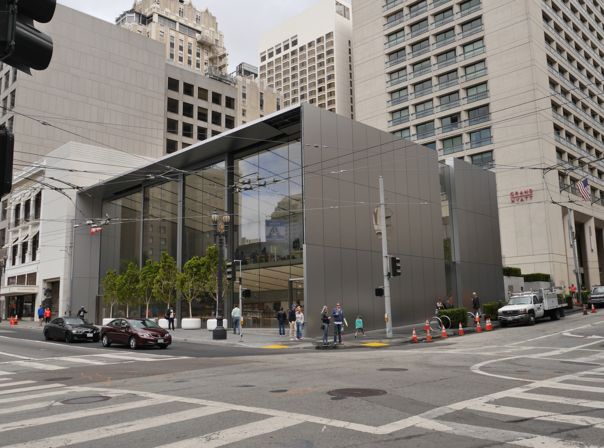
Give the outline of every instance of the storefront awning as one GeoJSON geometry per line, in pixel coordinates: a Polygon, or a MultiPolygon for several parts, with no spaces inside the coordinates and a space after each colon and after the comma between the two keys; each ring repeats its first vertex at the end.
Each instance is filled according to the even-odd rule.
{"type": "Polygon", "coordinates": [[[13,285],[8,286],[0,288],[0,296],[16,296],[29,295],[33,295],[38,294],[39,290],[37,286],[13,285]]]}

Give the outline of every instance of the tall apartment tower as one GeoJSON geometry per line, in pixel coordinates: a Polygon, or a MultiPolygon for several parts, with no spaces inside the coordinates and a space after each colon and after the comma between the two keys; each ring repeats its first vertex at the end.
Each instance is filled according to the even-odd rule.
{"type": "MultiPolygon", "coordinates": [[[[542,0],[529,1],[499,0],[356,0],[353,11],[355,68],[355,113],[358,120],[434,149],[441,158],[457,157],[494,170],[497,180],[502,249],[504,265],[522,268],[523,273],[541,272],[549,274],[557,285],[576,283],[576,270],[583,285],[601,284],[604,279],[600,272],[604,266],[604,61],[604,7],[600,1],[542,0]],[[578,268],[573,261],[572,237],[576,236],[578,268]],[[583,198],[576,182],[587,180],[587,193],[583,198]]],[[[468,222],[454,225],[473,226],[468,222]]]]}
{"type": "Polygon", "coordinates": [[[283,93],[283,106],[287,107],[302,102],[307,102],[339,114],[354,117],[352,30],[351,11],[349,4],[336,0],[321,0],[319,3],[300,14],[286,21],[276,28],[264,34],[261,39],[260,58],[260,78],[283,93]]]}
{"type": "Polygon", "coordinates": [[[116,20],[117,25],[126,28],[160,42],[164,44],[168,60],[204,74],[211,70],[217,70],[223,74],[227,74],[228,64],[228,57],[224,42],[224,36],[218,29],[217,19],[207,9],[202,11],[196,8],[190,0],[136,0],[131,9],[122,13],[116,20]]]}

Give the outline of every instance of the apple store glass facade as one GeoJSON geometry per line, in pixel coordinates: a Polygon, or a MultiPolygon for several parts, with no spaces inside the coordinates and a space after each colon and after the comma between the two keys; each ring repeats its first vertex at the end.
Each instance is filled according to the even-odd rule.
{"type": "MultiPolygon", "coordinates": [[[[159,260],[162,252],[167,251],[181,266],[192,257],[204,255],[209,246],[215,244],[215,234],[211,216],[213,212],[231,215],[231,222],[226,234],[225,259],[241,260],[243,287],[251,290],[251,297],[245,300],[246,326],[251,327],[272,327],[278,325],[275,316],[280,307],[286,308],[293,303],[303,304],[303,256],[302,155],[299,140],[261,149],[253,148],[211,163],[198,169],[183,170],[183,174],[170,174],[171,180],[150,185],[143,185],[118,198],[103,202],[103,216],[110,216],[113,222],[102,232],[100,273],[101,277],[111,268],[122,272],[130,261],[142,266],[147,259],[159,260]]],[[[211,318],[215,307],[207,298],[201,298],[193,307],[194,317],[211,318]]],[[[234,284],[225,294],[226,314],[238,299],[238,285],[234,284]]],[[[156,304],[151,308],[154,316],[161,315],[164,305],[156,304]]],[[[183,316],[188,317],[188,310],[182,305],[183,316]]]]}

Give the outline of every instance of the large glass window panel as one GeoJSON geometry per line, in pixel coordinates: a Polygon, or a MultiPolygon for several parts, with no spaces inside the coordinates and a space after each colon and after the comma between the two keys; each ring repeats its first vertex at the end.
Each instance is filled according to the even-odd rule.
{"type": "Polygon", "coordinates": [[[159,260],[161,253],[165,251],[173,257],[176,257],[177,230],[178,210],[178,181],[173,181],[159,185],[145,188],[145,192],[143,212],[143,254],[144,260],[149,259],[159,260]]]}

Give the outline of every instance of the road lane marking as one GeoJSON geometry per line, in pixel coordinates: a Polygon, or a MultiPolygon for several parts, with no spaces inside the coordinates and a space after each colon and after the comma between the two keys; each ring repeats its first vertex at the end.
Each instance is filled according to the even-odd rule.
{"type": "MultiPolygon", "coordinates": [[[[550,337],[558,335],[565,333],[571,333],[574,331],[579,330],[590,327],[593,324],[598,324],[596,323],[591,323],[589,324],[588,324],[577,327],[570,329],[560,331],[549,334],[544,335],[537,337],[524,340],[509,344],[510,346],[514,346],[524,344],[524,343],[539,340],[550,337]]],[[[599,322],[604,324],[604,321],[599,322]]]]}
{"type": "Polygon", "coordinates": [[[597,393],[604,394],[604,388],[582,385],[566,383],[551,381],[541,381],[539,387],[548,388],[560,389],[565,390],[571,390],[597,393]]]}
{"type": "Polygon", "coordinates": [[[162,413],[156,417],[142,418],[137,420],[65,434],[11,445],[11,448],[55,448],[73,445],[107,438],[144,430],[151,429],[163,428],[170,424],[178,423],[228,411],[228,409],[223,407],[203,407],[172,413],[162,413]]]}
{"type": "Polygon", "coordinates": [[[91,360],[86,358],[80,357],[56,357],[58,358],[53,358],[53,360],[70,362],[86,364],[97,365],[105,365],[106,363],[107,362],[91,360]]]}
{"type": "Polygon", "coordinates": [[[13,378],[0,378],[0,381],[9,381],[13,378]]]}
{"type": "Polygon", "coordinates": [[[581,376],[574,379],[574,381],[592,382],[595,383],[604,383],[604,378],[593,378],[581,376]]]}
{"type": "MultiPolygon", "coordinates": [[[[56,383],[51,384],[36,386],[4,390],[0,390],[0,395],[6,395],[24,392],[47,389],[66,386],[64,384],[56,383]]],[[[14,398],[12,398],[11,401],[14,402],[14,398]]],[[[23,397],[18,397],[21,399],[23,397]]]]}
{"type": "Polygon", "coordinates": [[[13,354],[5,352],[0,352],[0,355],[5,355],[3,356],[18,358],[16,359],[28,360],[32,359],[32,358],[24,356],[13,354]]]}
{"type": "Polygon", "coordinates": [[[587,407],[597,409],[604,409],[604,401],[598,401],[581,399],[577,399],[565,397],[541,394],[535,394],[527,392],[524,392],[513,396],[513,398],[525,399],[526,400],[539,401],[553,403],[570,405],[575,406],[587,407]]]}
{"type": "Polygon", "coordinates": [[[38,417],[28,420],[22,420],[15,422],[0,424],[0,432],[15,430],[19,430],[59,422],[73,420],[106,414],[115,412],[119,412],[158,405],[173,401],[168,399],[143,399],[143,400],[112,405],[96,408],[58,414],[46,417],[38,417]]]}
{"type": "Polygon", "coordinates": [[[564,336],[576,338],[585,338],[585,336],[581,335],[576,335],[569,332],[562,333],[563,337],[564,336]]]}
{"type": "Polygon", "coordinates": [[[31,384],[35,383],[35,381],[16,381],[18,382],[8,383],[2,383],[0,384],[0,388],[8,387],[12,387],[20,385],[31,384]]]}
{"type": "MultiPolygon", "coordinates": [[[[42,398],[64,394],[66,393],[65,390],[55,390],[48,392],[38,393],[30,395],[23,395],[19,396],[19,401],[36,400],[42,398]]],[[[8,398],[0,399],[0,404],[9,403],[14,403],[15,398],[13,397],[8,398]]],[[[36,390],[38,389],[33,389],[36,390]]]]}
{"type": "Polygon", "coordinates": [[[298,421],[283,417],[272,417],[267,419],[218,431],[201,436],[164,445],[156,448],[217,448],[226,445],[243,441],[253,437],[267,434],[287,428],[304,422],[298,421]]]}
{"type": "Polygon", "coordinates": [[[58,366],[51,364],[45,364],[37,362],[29,361],[15,361],[10,364],[12,365],[29,368],[37,370],[53,371],[58,370],[63,370],[67,368],[65,367],[58,366]]]}
{"type": "Polygon", "coordinates": [[[0,371],[0,375],[10,375],[14,374],[12,372],[0,371]]]}
{"type": "MultiPolygon", "coordinates": [[[[9,407],[4,409],[0,409],[0,415],[29,411],[37,409],[46,408],[53,406],[62,406],[61,402],[53,401],[47,401],[43,402],[34,403],[20,406],[13,407],[9,407]]],[[[14,398],[11,400],[14,402],[14,398]]],[[[21,397],[18,398],[21,400],[21,397]]]]}

